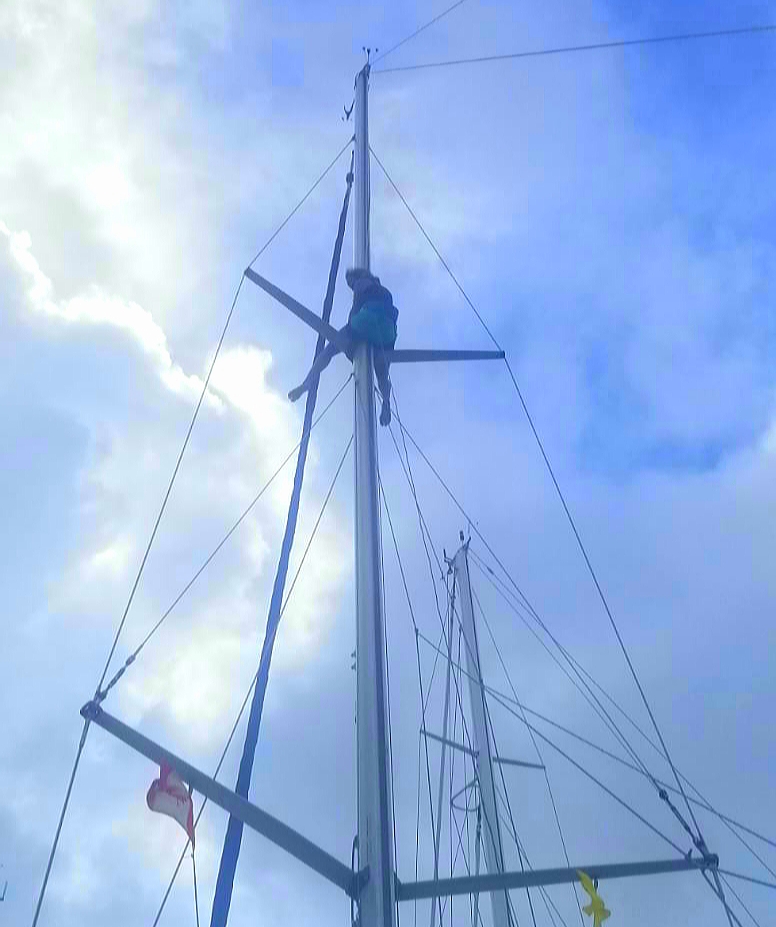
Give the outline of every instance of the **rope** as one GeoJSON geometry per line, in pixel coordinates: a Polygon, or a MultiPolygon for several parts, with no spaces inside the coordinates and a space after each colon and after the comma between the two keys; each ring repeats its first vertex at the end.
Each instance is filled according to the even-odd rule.
{"type": "Polygon", "coordinates": [[[391,73],[461,65],[557,55],[571,53],[679,42],[712,38],[772,32],[776,30],[776,23],[732,29],[679,34],[630,40],[622,40],[545,49],[487,56],[458,59],[379,69],[373,73],[391,73]]]}
{"type": "MultiPolygon", "coordinates": [[[[124,664],[98,695],[96,700],[101,703],[110,691],[117,683],[151,639],[233,534],[242,523],[298,450],[302,443],[302,438],[288,454],[228,531],[167,609],[136,648],[127,658],[124,664]]],[[[352,372],[311,425],[311,432],[323,418],[345,389],[352,378],[352,372]]]]}
{"type": "Polygon", "coordinates": [[[408,42],[463,4],[467,0],[456,0],[458,1],[430,20],[390,48],[380,56],[376,58],[374,64],[378,63],[408,42]]]}
{"type": "MultiPolygon", "coordinates": [[[[351,436],[336,471],[299,563],[284,601],[281,611],[281,617],[286,610],[312,544],[338,477],[353,441],[351,436]]],[[[217,779],[244,712],[247,706],[257,682],[260,670],[258,668],[251,681],[212,777],[217,779]]],[[[156,916],[151,927],[157,927],[189,845],[187,840],[164,895],[156,916]]],[[[208,802],[208,798],[204,799],[194,823],[195,828],[208,802]]]]}

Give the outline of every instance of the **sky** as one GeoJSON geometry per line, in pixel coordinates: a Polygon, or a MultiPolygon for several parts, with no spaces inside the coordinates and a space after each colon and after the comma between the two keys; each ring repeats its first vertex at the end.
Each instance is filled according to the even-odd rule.
{"type": "MultiPolygon", "coordinates": [[[[370,83],[370,141],[507,354],[677,768],[719,810],[776,840],[774,791],[776,421],[775,38],[763,35],[423,71],[377,73],[383,66],[776,22],[774,3],[512,3],[470,0],[376,65],[370,83]]],[[[78,712],[96,687],[243,269],[353,133],[343,117],[366,46],[388,49],[445,8],[438,3],[206,2],[4,0],[0,7],[0,403],[4,516],[0,560],[6,614],[0,658],[0,887],[8,880],[0,924],[30,924],[82,725],[78,712]]],[[[652,737],[647,716],[504,367],[486,364],[394,369],[395,410],[468,513],[463,517],[410,444],[417,495],[436,553],[453,553],[469,518],[519,583],[554,636],[652,737]]],[[[345,463],[279,628],[250,798],[347,862],[356,822],[352,462],[345,463]]],[[[246,282],[111,666],[118,670],[299,439],[303,411],[285,398],[309,365],[315,338],[296,320],[246,282]]],[[[256,668],[291,485],[287,466],[110,694],[104,707],[204,770],[213,771],[256,668]]],[[[151,924],[183,844],[178,825],[147,810],[144,795],[158,770],[98,728],[89,733],[39,924],[55,927],[151,924]]],[[[418,660],[434,728],[442,726],[443,679],[431,645],[416,639],[389,533],[383,536],[398,876],[432,875],[427,773],[419,741],[418,660]]],[[[372,266],[395,295],[401,346],[488,348],[489,339],[378,168],[372,164],[372,266]]],[[[614,753],[624,752],[521,619],[474,566],[474,587],[498,648],[481,641],[485,682],[614,753]]],[[[539,741],[571,863],[671,857],[673,851],[545,742],[539,741]]],[[[255,834],[245,832],[230,924],[341,924],[350,915],[347,898],[255,834]]],[[[255,265],[256,269],[315,310],[321,305],[348,167],[345,155],[255,265]]],[[[614,924],[723,925],[725,913],[698,875],[690,874],[601,885],[614,924]]],[[[415,506],[390,432],[380,430],[381,476],[418,627],[438,641],[440,577],[430,577],[415,506]]],[[[349,387],[314,431],[291,570],[295,572],[353,428],[349,387]]],[[[533,867],[566,865],[543,773],[511,768],[505,775],[517,832],[533,867]]],[[[689,841],[647,781],[537,720],[539,730],[685,849],[689,841]]],[[[706,842],[727,869],[773,880],[774,848],[699,811],[706,842]]],[[[196,831],[200,918],[207,923],[227,816],[210,807],[196,831]]],[[[492,700],[493,730],[502,755],[535,759],[524,724],[492,700]]],[[[189,863],[174,888],[161,923],[196,923],[189,863]]],[[[757,923],[770,923],[772,890],[733,882],[757,923]]],[[[623,720],[631,742],[656,776],[671,775],[665,761],[623,720]]],[[[321,379],[320,410],[350,373],[340,357],[321,379]]],[[[352,240],[348,231],[333,318],[344,321],[352,240]]],[[[566,924],[579,919],[568,887],[550,891],[566,924]]],[[[442,867],[455,855],[457,834],[444,813],[442,867]]],[[[219,777],[234,785],[243,726],[219,777]]],[[[526,897],[514,894],[518,924],[532,924],[526,897]]],[[[499,569],[475,532],[472,555],[499,569]]],[[[541,897],[533,896],[537,925],[552,923],[541,897]]],[[[470,923],[466,900],[453,907],[452,923],[470,923]]],[[[437,745],[429,747],[429,779],[439,775],[437,745]]],[[[743,923],[754,923],[734,897],[730,902],[743,923]]],[[[429,918],[428,904],[401,916],[429,918]]],[[[450,781],[465,784],[460,758],[450,781]]]]}

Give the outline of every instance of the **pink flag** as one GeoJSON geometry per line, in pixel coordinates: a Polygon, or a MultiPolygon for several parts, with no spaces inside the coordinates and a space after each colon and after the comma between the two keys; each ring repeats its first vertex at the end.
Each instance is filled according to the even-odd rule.
{"type": "Polygon", "coordinates": [[[178,821],[185,830],[191,841],[193,848],[195,841],[193,814],[193,803],[190,793],[175,770],[163,762],[160,768],[160,777],[153,782],[147,794],[147,805],[153,811],[168,815],[178,821]]]}

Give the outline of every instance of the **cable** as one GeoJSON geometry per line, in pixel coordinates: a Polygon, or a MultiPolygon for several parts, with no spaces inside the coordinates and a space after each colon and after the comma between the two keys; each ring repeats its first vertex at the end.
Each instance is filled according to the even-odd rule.
{"type": "Polygon", "coordinates": [[[463,4],[467,0],[456,0],[458,1],[430,20],[390,48],[385,52],[375,59],[374,64],[377,64],[389,55],[424,31],[463,4]]]}
{"type": "Polygon", "coordinates": [[[302,198],[276,229],[256,254],[247,266],[249,269],[254,264],[303,205],[335,165],[345,151],[349,148],[353,141],[352,136],[341,149],[315,181],[302,198]]]}
{"type": "MultiPolygon", "coordinates": [[[[403,437],[407,437],[413,446],[453,503],[499,566],[509,581],[526,603],[523,607],[537,620],[565,656],[569,660],[594,683],[596,687],[641,734],[653,748],[664,758],[659,748],[612,697],[554,638],[538,616],[536,611],[478,527],[475,521],[464,508],[446,481],[407,428],[397,410],[395,415],[403,437]]],[[[701,798],[703,802],[694,802],[725,822],[738,828],[776,849],[776,841],[733,818],[721,813],[709,803],[686,776],[681,777],[701,798]]],[[[621,763],[624,761],[600,747],[586,742],[591,746],[602,751],[621,763]]],[[[505,598],[511,608],[515,607],[513,602],[505,598]]],[[[470,548],[470,553],[474,554],[476,566],[476,552],[470,548]]],[[[657,780],[661,786],[668,787],[664,782],[657,780]]],[[[672,791],[679,793],[677,789],[671,787],[672,791]]],[[[643,769],[638,770],[643,775],[643,769]]]]}
{"type": "MultiPolygon", "coordinates": [[[[304,550],[281,609],[281,617],[288,605],[329,501],[335,485],[353,442],[353,436],[351,435],[328,490],[323,503],[304,550]]],[[[258,668],[252,679],[229,735],[212,778],[217,779],[241,719],[258,679],[260,670],[258,668]]],[[[157,927],[170,893],[183,861],[190,842],[187,840],[151,927],[157,927]]],[[[209,800],[205,797],[195,820],[194,825],[194,830],[209,800]]]]}
{"type": "MultiPolygon", "coordinates": [[[[476,682],[487,692],[492,695],[499,704],[533,730],[536,735],[559,753],[573,765],[605,791],[619,803],[628,810],[650,829],[681,854],[686,855],[681,848],[614,793],[587,770],[536,728],[525,722],[509,703],[510,699],[483,683],[476,682]]],[[[435,646],[422,632],[418,635],[429,646],[435,646]]],[[[459,665],[458,670],[469,678],[475,678],[459,665]]]]}
{"type": "MultiPolygon", "coordinates": [[[[95,691],[95,699],[99,699],[103,684],[122,632],[141,577],[168,501],[202,404],[208,388],[213,371],[231,321],[244,280],[242,275],[235,292],[197,403],[158,514],[115,635],[104,667],[95,691]]],[[[48,882],[64,820],[68,807],[74,781],[80,762],[89,728],[89,720],[84,725],[76,756],[38,898],[31,927],[36,927],[48,882]]],[[[350,139],[291,212],[259,250],[248,266],[252,265],[264,252],[319,184],[351,143],[350,139]]]]}
{"type": "MultiPolygon", "coordinates": [[[[543,767],[544,775],[566,863],[570,869],[571,865],[563,830],[560,823],[558,811],[549,778],[549,774],[541,752],[532,731],[529,728],[529,735],[538,758],[543,767]]],[[[516,702],[519,702],[517,694],[504,660],[479,598],[475,593],[473,597],[477,605],[489,636],[493,644],[508,683],[516,702]]],[[[581,922],[584,927],[584,922],[577,892],[576,883],[572,883],[572,890],[576,905],[579,912],[581,922]]]]}
{"type": "Polygon", "coordinates": [[[718,871],[721,875],[725,875],[730,878],[733,878],[749,882],[749,883],[776,890],[776,882],[772,882],[758,879],[747,875],[720,868],[718,871]]]}
{"type": "MultiPolygon", "coordinates": [[[[288,454],[228,531],[166,610],[136,648],[129,656],[123,665],[100,693],[98,701],[103,701],[108,692],[114,687],[147,644],[211,562],[259,501],[299,448],[303,439],[302,438],[288,454]]],[[[345,389],[353,376],[352,372],[330,401],[311,425],[310,433],[323,418],[345,389]]]]}
{"type": "MultiPolygon", "coordinates": [[[[694,844],[702,854],[708,855],[708,850],[699,825],[642,685],[623,640],[616,622],[558,481],[510,364],[505,354],[504,361],[519,400],[569,523],[625,659],[666,758],[687,808],[696,831],[696,835],[691,834],[694,844]]],[[[455,284],[496,347],[503,351],[499,343],[429,236],[370,145],[370,151],[393,188],[397,193],[455,284]]],[[[689,832],[689,828],[673,804],[665,797],[667,793],[663,792],[659,795],[669,806],[674,814],[689,832]]],[[[724,896],[719,883],[717,887],[724,905],[724,896]]],[[[717,872],[713,872],[714,879],[718,883],[717,872]]]]}
{"type": "Polygon", "coordinates": [[[373,72],[379,74],[418,70],[452,66],[558,55],[562,54],[676,42],[770,32],[776,31],[776,23],[766,25],[702,32],[679,34],[630,40],[623,40],[552,48],[504,54],[458,59],[379,69],[373,72]]]}
{"type": "Polygon", "coordinates": [[[736,899],[746,913],[755,925],[755,927],[761,927],[759,922],[752,913],[748,906],[744,902],[742,898],[730,883],[728,879],[722,876],[722,880],[728,889],[736,899]]]}

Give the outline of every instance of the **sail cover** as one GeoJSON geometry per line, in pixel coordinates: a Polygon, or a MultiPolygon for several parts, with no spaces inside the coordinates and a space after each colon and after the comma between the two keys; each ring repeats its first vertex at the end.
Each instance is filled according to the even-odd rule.
{"type": "MultiPolygon", "coordinates": [[[[302,436],[285,530],[271,600],[255,689],[253,695],[236,788],[237,794],[247,799],[248,795],[272,653],[279,622],[290,555],[294,537],[311,427],[317,396],[317,381],[307,394],[302,436]]],[[[220,863],[211,917],[211,927],[226,927],[231,901],[234,878],[241,845],[243,826],[242,821],[230,816],[220,863]]],[[[347,187],[341,212],[322,315],[323,320],[328,323],[330,318],[345,229],[346,218],[353,176],[351,167],[347,179],[347,187]]],[[[315,351],[315,358],[324,349],[325,339],[319,334],[315,351]]]]}

